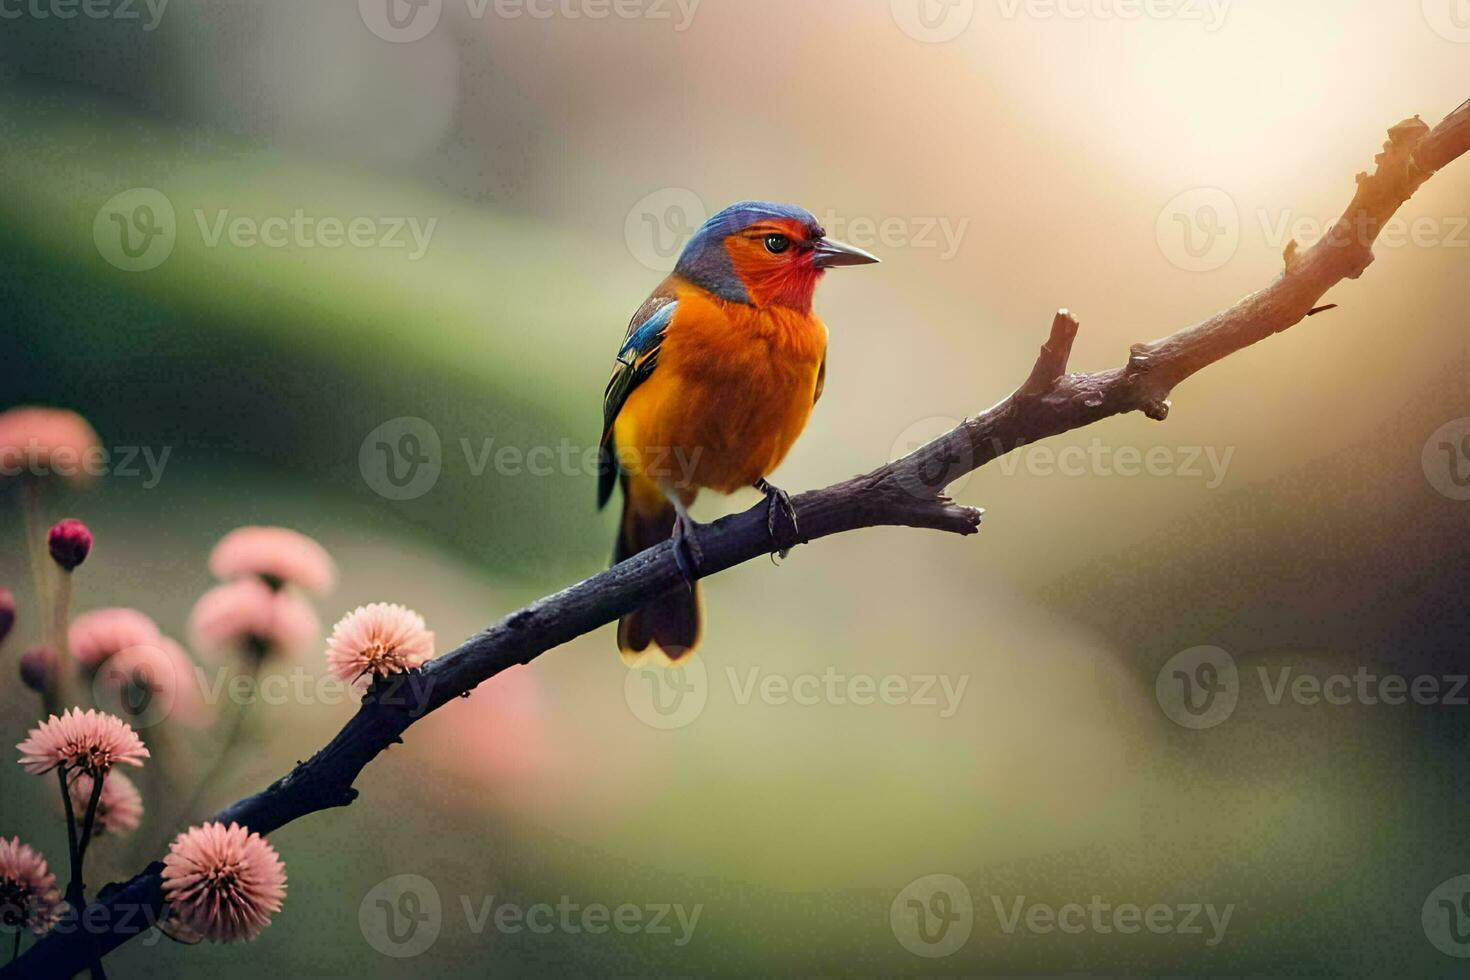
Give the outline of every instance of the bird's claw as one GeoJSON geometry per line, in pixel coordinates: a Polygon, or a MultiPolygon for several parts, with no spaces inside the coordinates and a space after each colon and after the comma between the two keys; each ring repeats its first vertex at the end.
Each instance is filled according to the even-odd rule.
{"type": "MultiPolygon", "coordinates": [[[[790,539],[798,542],[800,532],[795,508],[788,493],[761,478],[754,487],[766,495],[767,503],[767,519],[768,533],[773,544],[778,544],[783,539],[779,531],[778,513],[784,517],[790,528],[790,539]]],[[[779,547],[772,557],[786,558],[790,551],[790,547],[779,547]]]]}
{"type": "Polygon", "coordinates": [[[697,569],[702,559],[702,550],[699,545],[694,521],[681,515],[675,519],[672,541],[672,548],[675,561],[688,589],[692,592],[698,578],[697,569]]]}

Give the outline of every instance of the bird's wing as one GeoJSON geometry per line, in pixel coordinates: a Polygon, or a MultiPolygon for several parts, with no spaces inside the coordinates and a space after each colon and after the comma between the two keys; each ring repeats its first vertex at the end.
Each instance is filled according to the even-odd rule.
{"type": "Polygon", "coordinates": [[[599,508],[605,505],[611,494],[617,471],[613,440],[613,428],[617,417],[628,397],[655,370],[663,341],[678,304],[672,297],[653,296],[645,303],[630,325],[628,335],[618,354],[604,396],[604,425],[599,450],[599,479],[598,502],[599,508]]]}
{"type": "Polygon", "coordinates": [[[813,400],[814,407],[820,399],[823,393],[825,385],[827,358],[824,352],[817,376],[813,400]]]}

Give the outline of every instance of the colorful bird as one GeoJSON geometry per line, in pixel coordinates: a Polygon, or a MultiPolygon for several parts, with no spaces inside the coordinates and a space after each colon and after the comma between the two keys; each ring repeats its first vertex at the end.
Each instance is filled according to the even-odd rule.
{"type": "Polygon", "coordinates": [[[824,386],[828,331],[811,310],[815,286],[827,268],[878,262],[869,252],[830,239],[810,211],[790,205],[748,201],[732,205],[707,220],[687,243],[672,274],[658,286],[632,317],[604,396],[604,426],[600,446],[599,509],[607,503],[616,480],[625,493],[622,520],[614,551],[614,564],[673,536],[674,552],[688,583],[620,619],[617,644],[626,662],[636,663],[652,642],[673,663],[692,653],[701,637],[700,599],[695,579],[698,550],[696,525],[687,512],[702,487],[725,493],[752,486],[766,494],[773,540],[778,512],[795,527],[795,512],[786,493],[766,482],[801,433],[824,386]]]}

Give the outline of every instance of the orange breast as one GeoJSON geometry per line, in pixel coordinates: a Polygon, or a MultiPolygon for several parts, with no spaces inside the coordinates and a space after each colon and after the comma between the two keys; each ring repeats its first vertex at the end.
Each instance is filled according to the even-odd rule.
{"type": "Polygon", "coordinates": [[[757,308],[724,302],[692,287],[679,289],[679,306],[660,351],[657,370],[629,396],[615,423],[614,434],[623,467],[644,480],[679,489],[687,501],[703,486],[727,493],[754,483],[777,468],[805,426],[811,412],[819,370],[826,350],[827,330],[818,318],[782,307],[757,308]]]}

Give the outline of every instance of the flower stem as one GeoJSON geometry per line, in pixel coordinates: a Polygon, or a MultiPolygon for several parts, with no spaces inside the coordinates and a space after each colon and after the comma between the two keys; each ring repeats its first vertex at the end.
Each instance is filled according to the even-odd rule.
{"type": "Polygon", "coordinates": [[[57,766],[58,780],[65,813],[66,821],[70,867],[70,878],[67,890],[67,900],[79,916],[82,912],[81,861],[78,846],[77,827],[67,780],[66,765],[57,766]]]}
{"type": "MultiPolygon", "coordinates": [[[[42,520],[40,487],[34,478],[27,476],[22,478],[20,498],[25,530],[25,536],[31,567],[37,604],[42,608],[46,608],[48,595],[47,556],[43,544],[44,531],[42,520]]],[[[49,624],[43,621],[42,642],[51,641],[49,624]]]]}
{"type": "MultiPolygon", "coordinates": [[[[86,906],[83,867],[85,852],[91,836],[97,807],[105,777],[95,776],[80,840],[78,838],[76,821],[66,776],[66,766],[58,766],[58,777],[66,816],[71,866],[71,877],[67,890],[67,899],[79,921],[85,923],[86,906]]],[[[90,950],[90,974],[93,980],[105,980],[105,973],[101,964],[101,956],[96,947],[94,938],[89,933],[86,940],[90,950]]]]}
{"type": "Polygon", "coordinates": [[[70,575],[62,575],[53,595],[51,587],[52,575],[45,539],[45,529],[42,511],[42,489],[35,477],[25,476],[21,481],[20,497],[37,607],[48,612],[42,614],[41,640],[56,653],[55,675],[42,696],[45,710],[50,714],[58,713],[68,701],[70,684],[69,653],[66,644],[71,590],[70,575]]]}
{"type": "Polygon", "coordinates": [[[95,819],[106,776],[95,777],[82,831],[79,847],[79,856],[84,859],[86,851],[92,838],[95,825],[95,819]]]}
{"type": "Polygon", "coordinates": [[[55,581],[55,589],[52,597],[53,625],[52,648],[56,655],[56,666],[52,680],[43,696],[49,713],[58,713],[70,700],[71,663],[68,642],[70,611],[72,595],[72,573],[61,570],[55,581]]]}

